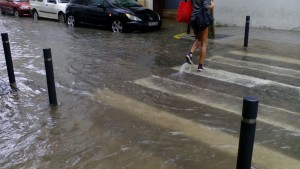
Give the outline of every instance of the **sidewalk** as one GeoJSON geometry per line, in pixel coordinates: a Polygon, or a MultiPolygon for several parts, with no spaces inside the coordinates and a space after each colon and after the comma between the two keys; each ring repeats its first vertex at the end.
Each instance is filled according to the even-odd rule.
{"type": "MultiPolygon", "coordinates": [[[[258,28],[250,28],[249,35],[248,47],[246,48],[249,53],[250,51],[274,55],[283,56],[299,59],[300,61],[300,47],[299,49],[300,41],[300,31],[275,30],[258,28]]],[[[239,48],[244,48],[244,41],[245,27],[232,27],[218,26],[215,28],[216,38],[208,40],[209,46],[211,43],[215,43],[227,46],[230,46],[234,48],[238,47],[239,48]]],[[[180,39],[185,39],[194,40],[194,35],[192,29],[190,34],[184,33],[179,36],[180,39]]]]}
{"type": "MultiPolygon", "coordinates": [[[[253,39],[257,39],[262,40],[273,42],[287,43],[294,44],[300,44],[300,31],[277,30],[266,29],[260,28],[251,28],[250,26],[249,39],[249,40],[253,39]]],[[[245,28],[243,27],[234,27],[216,26],[215,33],[216,31],[216,37],[215,42],[224,43],[230,43],[231,40],[244,38],[245,28]],[[224,35],[228,36],[230,37],[224,38],[217,38],[224,35]]],[[[191,34],[185,34],[180,37],[184,39],[189,39],[193,40],[193,33],[191,29],[191,34]]]]}

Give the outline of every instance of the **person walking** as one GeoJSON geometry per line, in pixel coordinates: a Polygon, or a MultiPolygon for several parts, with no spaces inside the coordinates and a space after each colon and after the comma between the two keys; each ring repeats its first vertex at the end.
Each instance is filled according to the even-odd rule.
{"type": "Polygon", "coordinates": [[[186,60],[189,64],[193,64],[192,58],[193,56],[194,51],[195,52],[197,48],[201,46],[199,59],[198,66],[198,71],[203,71],[203,63],[206,53],[206,43],[208,36],[208,27],[201,29],[200,28],[196,21],[196,16],[199,12],[201,8],[207,10],[208,13],[210,11],[207,9],[213,9],[214,7],[214,2],[213,2],[209,0],[191,0],[192,6],[193,8],[191,18],[191,26],[193,29],[195,36],[196,39],[190,51],[186,56],[186,60]]]}

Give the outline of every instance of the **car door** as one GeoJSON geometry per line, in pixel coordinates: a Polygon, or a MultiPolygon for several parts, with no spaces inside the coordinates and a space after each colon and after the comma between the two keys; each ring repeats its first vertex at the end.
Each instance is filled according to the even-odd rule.
{"type": "Polygon", "coordinates": [[[69,6],[70,6],[69,10],[69,15],[73,15],[74,16],[76,21],[80,23],[87,23],[87,0],[72,0],[72,1],[69,6]]]}
{"type": "Polygon", "coordinates": [[[44,12],[44,17],[53,19],[57,19],[58,17],[56,13],[56,9],[57,1],[55,0],[44,0],[45,4],[44,2],[43,14],[44,12]]]}
{"type": "Polygon", "coordinates": [[[104,0],[88,0],[87,13],[87,18],[89,23],[95,25],[105,25],[107,21],[108,13],[107,15],[106,9],[103,4],[104,0]]]}

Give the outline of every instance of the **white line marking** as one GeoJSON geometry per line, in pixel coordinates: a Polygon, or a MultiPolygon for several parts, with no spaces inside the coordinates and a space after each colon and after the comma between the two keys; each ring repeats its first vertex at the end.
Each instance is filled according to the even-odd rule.
{"type": "MultiPolygon", "coordinates": [[[[229,72],[223,70],[219,70],[210,68],[205,68],[205,70],[201,72],[196,71],[196,66],[190,65],[194,68],[190,69],[190,68],[183,70],[185,73],[189,73],[195,75],[200,76],[225,82],[239,85],[251,88],[261,86],[268,85],[268,86],[272,85],[277,86],[283,88],[288,88],[295,91],[296,92],[300,95],[300,87],[286,84],[269,80],[266,80],[245,75],[229,72]]],[[[178,66],[171,69],[177,70],[182,72],[181,66],[178,66]]]]}
{"type": "Polygon", "coordinates": [[[296,78],[300,78],[300,71],[284,68],[273,66],[268,65],[259,63],[248,62],[246,61],[238,60],[227,58],[220,56],[213,56],[211,57],[205,60],[207,60],[213,62],[229,65],[233,66],[238,67],[255,70],[263,72],[271,73],[272,74],[290,77],[296,78]]]}
{"type": "Polygon", "coordinates": [[[300,60],[298,60],[294,59],[281,56],[277,56],[271,55],[261,54],[251,53],[243,51],[230,51],[229,53],[241,56],[245,56],[259,58],[271,60],[275,61],[286,62],[284,63],[299,64],[300,66],[300,60]]]}
{"type": "MultiPolygon", "coordinates": [[[[251,88],[260,85],[266,85],[271,83],[271,81],[257,78],[245,75],[238,74],[225,71],[221,70],[218,70],[206,67],[204,71],[200,73],[201,72],[196,71],[196,66],[195,66],[190,65],[186,67],[193,67],[192,69],[184,70],[185,73],[188,73],[213,79],[230,83],[237,84],[243,86],[245,86],[251,88]]],[[[181,70],[181,67],[179,66],[172,68],[176,70],[181,70]]]]}
{"type": "MultiPolygon", "coordinates": [[[[124,96],[117,94],[112,91],[108,90],[104,90],[102,91],[97,91],[93,99],[97,101],[104,102],[120,110],[137,117],[149,123],[151,123],[173,131],[178,131],[182,132],[185,136],[189,137],[208,145],[211,145],[211,147],[219,151],[227,153],[235,158],[237,154],[238,138],[232,136],[219,131],[213,130],[206,126],[195,122],[191,120],[185,119],[177,116],[169,112],[161,110],[155,107],[150,106],[143,103],[124,96]]],[[[281,169],[285,168],[294,169],[299,169],[300,161],[270,149],[255,143],[253,153],[253,163],[260,168],[264,168],[281,169]]]]}
{"type": "MultiPolygon", "coordinates": [[[[161,78],[157,76],[153,76],[147,78],[136,80],[135,83],[149,88],[180,97],[202,104],[232,113],[237,115],[241,115],[242,107],[242,98],[238,98],[233,96],[222,93],[218,93],[214,91],[197,87],[183,83],[174,81],[169,79],[161,78]],[[182,90],[184,89],[190,89],[188,90],[182,90]]],[[[300,123],[299,125],[300,117],[300,113],[293,112],[280,108],[270,106],[262,104],[259,104],[259,110],[257,120],[261,121],[265,123],[285,129],[291,131],[296,132],[300,132],[300,123]]]]}

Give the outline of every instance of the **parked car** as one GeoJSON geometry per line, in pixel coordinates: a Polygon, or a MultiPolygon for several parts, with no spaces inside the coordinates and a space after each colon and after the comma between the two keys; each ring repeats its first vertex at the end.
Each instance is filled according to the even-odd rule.
{"type": "Polygon", "coordinates": [[[2,0],[4,1],[0,1],[0,9],[2,13],[5,13],[12,14],[17,17],[20,16],[30,16],[30,11],[29,0],[2,0]]]}
{"type": "Polygon", "coordinates": [[[39,18],[44,18],[53,19],[57,20],[61,22],[65,22],[65,15],[66,7],[69,2],[69,0],[30,0],[30,6],[32,15],[35,20],[36,20],[39,18]]]}
{"type": "Polygon", "coordinates": [[[158,29],[162,26],[162,22],[159,14],[151,10],[144,7],[138,3],[134,0],[71,0],[66,10],[66,20],[68,26],[76,26],[79,24],[86,24],[109,27],[113,32],[136,31],[142,31],[152,29],[158,29]]]}

